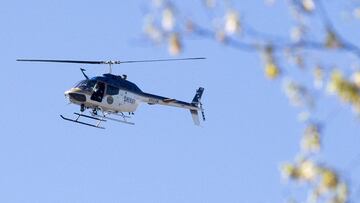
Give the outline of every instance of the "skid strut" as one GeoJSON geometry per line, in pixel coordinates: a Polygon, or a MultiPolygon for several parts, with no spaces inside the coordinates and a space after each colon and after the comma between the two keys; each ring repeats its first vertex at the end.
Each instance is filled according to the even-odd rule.
{"type": "Polygon", "coordinates": [[[123,123],[131,125],[135,125],[135,123],[127,121],[127,118],[131,118],[130,117],[125,115],[121,112],[118,114],[111,113],[109,112],[104,112],[102,116],[95,114],[91,114],[93,117],[101,119],[101,118],[109,120],[123,123]],[[109,115],[115,115],[120,117],[123,119],[120,119],[109,117],[109,115]]]}

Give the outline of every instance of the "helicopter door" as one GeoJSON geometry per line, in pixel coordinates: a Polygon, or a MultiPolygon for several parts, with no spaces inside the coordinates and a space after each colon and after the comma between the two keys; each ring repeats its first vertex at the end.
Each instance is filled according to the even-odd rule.
{"type": "Polygon", "coordinates": [[[98,102],[102,102],[103,96],[104,98],[105,88],[105,83],[101,82],[97,82],[97,84],[95,85],[93,94],[91,96],[91,100],[97,101],[98,102]]]}

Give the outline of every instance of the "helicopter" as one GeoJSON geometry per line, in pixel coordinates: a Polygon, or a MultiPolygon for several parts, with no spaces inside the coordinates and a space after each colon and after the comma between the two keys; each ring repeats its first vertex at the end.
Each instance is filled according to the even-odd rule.
{"type": "Polygon", "coordinates": [[[159,59],[145,60],[115,61],[93,61],[71,60],[57,60],[35,59],[17,59],[17,61],[26,62],[38,62],[61,63],[84,64],[104,64],[109,66],[109,72],[100,76],[96,76],[91,78],[86,75],[85,69],[81,68],[80,69],[85,79],[80,81],[73,87],[64,93],[70,103],[80,106],[80,112],[74,112],[75,118],[71,118],[60,115],[62,119],[72,122],[101,129],[105,129],[102,124],[108,120],[127,124],[134,125],[134,122],[129,121],[131,117],[141,103],[146,103],[150,105],[162,105],[175,107],[189,110],[195,125],[200,126],[199,112],[201,112],[202,120],[205,121],[204,110],[201,101],[202,96],[204,91],[204,87],[199,87],[196,91],[194,98],[191,102],[186,102],[170,98],[144,92],[134,83],[128,80],[126,75],[116,75],[112,74],[112,66],[120,64],[129,63],[163,62],[168,61],[198,60],[206,58],[198,57],[196,58],[159,59]]]}

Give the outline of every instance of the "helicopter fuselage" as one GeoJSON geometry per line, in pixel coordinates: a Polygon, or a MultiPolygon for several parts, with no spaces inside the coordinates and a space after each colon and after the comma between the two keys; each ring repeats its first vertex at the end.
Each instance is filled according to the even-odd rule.
{"type": "Polygon", "coordinates": [[[104,74],[104,75],[81,81],[76,86],[65,92],[65,96],[69,98],[70,102],[82,106],[82,111],[86,108],[95,109],[99,109],[106,112],[116,113],[121,112],[135,112],[140,103],[158,104],[183,108],[195,111],[200,110],[200,107],[195,103],[189,103],[169,98],[147,93],[142,91],[133,83],[120,76],[109,74],[104,74]]]}

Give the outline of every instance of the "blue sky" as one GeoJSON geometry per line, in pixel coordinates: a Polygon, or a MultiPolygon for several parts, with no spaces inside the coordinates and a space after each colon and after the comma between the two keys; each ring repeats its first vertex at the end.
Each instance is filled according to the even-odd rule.
{"type": "MultiPolygon", "coordinates": [[[[304,126],[296,120],[298,110],[292,108],[281,91],[281,81],[272,82],[265,79],[258,54],[236,51],[206,40],[188,40],[182,57],[204,56],[209,59],[203,61],[145,64],[132,64],[115,67],[114,74],[125,74],[144,91],[187,101],[191,100],[199,86],[205,87],[203,101],[207,120],[201,128],[194,126],[189,111],[169,107],[142,105],[135,113],[135,126],[131,126],[108,122],[105,131],[77,125],[61,120],[59,114],[70,116],[78,107],[67,103],[63,93],[83,77],[78,68],[87,68],[88,75],[95,76],[107,71],[106,66],[22,63],[16,62],[16,58],[32,58],[105,60],[112,59],[125,60],[163,58],[169,57],[166,48],[139,44],[135,41],[141,36],[143,16],[142,9],[147,1],[92,1],[44,0],[24,1],[16,0],[2,2],[0,9],[0,33],[2,78],[1,83],[1,104],[2,108],[0,144],[0,202],[212,202],[282,202],[293,190],[281,181],[278,165],[284,161],[291,161],[299,149],[299,142],[304,126]]],[[[344,171],[348,179],[355,177],[354,185],[359,181],[359,173],[353,168],[348,167],[358,152],[359,135],[359,122],[347,107],[330,98],[326,98],[324,103],[331,109],[338,108],[330,126],[325,129],[325,149],[320,158],[344,171]]],[[[269,9],[263,6],[263,2],[244,1],[239,5],[255,25],[262,26],[266,29],[270,26],[262,16],[269,9]]],[[[287,28],[279,20],[288,14],[279,12],[284,6],[280,3],[270,15],[274,26],[286,33],[287,28]]],[[[188,2],[182,6],[196,10],[200,5],[188,2]]]]}

